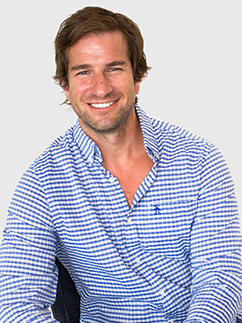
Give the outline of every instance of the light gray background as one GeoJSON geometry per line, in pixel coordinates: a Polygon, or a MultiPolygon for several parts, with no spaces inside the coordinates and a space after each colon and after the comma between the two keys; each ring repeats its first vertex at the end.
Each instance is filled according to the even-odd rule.
{"type": "Polygon", "coordinates": [[[0,231],[4,227],[9,203],[19,178],[37,156],[58,136],[75,123],[76,116],[64,107],[59,105],[64,99],[61,89],[53,83],[52,76],[55,72],[53,42],[60,23],[70,14],[87,5],[98,5],[127,15],[137,22],[141,29],[145,40],[145,49],[149,65],[153,67],[148,77],[142,84],[139,103],[150,115],[184,127],[201,136],[209,139],[219,147],[228,162],[235,183],[240,209],[242,202],[241,144],[242,134],[241,115],[242,97],[241,93],[242,77],[242,1],[186,0],[115,1],[111,0],[95,1],[74,1],[45,0],[39,1],[19,0],[1,2],[0,9],[1,13],[0,30],[1,49],[0,53],[1,63],[1,108],[0,129],[1,133],[0,186],[1,199],[0,208],[0,231]]]}

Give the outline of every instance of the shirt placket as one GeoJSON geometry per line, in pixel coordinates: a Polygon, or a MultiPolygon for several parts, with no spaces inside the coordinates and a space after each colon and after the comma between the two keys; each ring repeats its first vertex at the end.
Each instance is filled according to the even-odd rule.
{"type": "Polygon", "coordinates": [[[136,226],[135,220],[132,219],[132,214],[130,214],[127,219],[125,226],[125,243],[128,256],[127,258],[129,266],[136,274],[143,277],[154,290],[154,295],[158,299],[164,303],[166,295],[165,281],[158,275],[152,269],[147,261],[147,255],[139,240],[137,227],[136,226]]]}
{"type": "Polygon", "coordinates": [[[126,248],[125,249],[127,254],[126,257],[128,266],[138,275],[143,277],[154,290],[154,295],[158,299],[164,301],[166,296],[165,283],[162,278],[157,275],[152,269],[147,262],[147,255],[145,251],[140,242],[138,231],[137,223],[135,221],[135,216],[137,216],[135,210],[139,202],[142,203],[141,199],[149,189],[153,183],[155,179],[156,175],[157,164],[155,163],[151,171],[142,184],[138,190],[135,196],[132,206],[128,212],[124,227],[123,235],[126,248]]]}

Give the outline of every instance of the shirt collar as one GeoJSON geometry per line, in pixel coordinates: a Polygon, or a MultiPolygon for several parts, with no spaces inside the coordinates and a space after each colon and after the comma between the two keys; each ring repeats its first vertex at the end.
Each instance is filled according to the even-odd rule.
{"type": "Polygon", "coordinates": [[[95,157],[99,158],[101,163],[102,159],[101,154],[99,149],[95,142],[88,137],[82,129],[79,122],[78,118],[74,127],[73,134],[74,139],[80,150],[83,160],[88,164],[92,164],[94,161],[95,157]]]}
{"type": "Polygon", "coordinates": [[[153,119],[146,114],[146,112],[137,105],[135,106],[136,110],[136,113],[138,117],[143,135],[144,145],[147,153],[154,162],[159,160],[160,156],[159,152],[159,148],[157,140],[157,135],[155,131],[153,123],[153,119]]]}
{"type": "MultiPolygon", "coordinates": [[[[155,133],[152,120],[145,112],[145,111],[137,105],[135,107],[137,116],[139,120],[141,127],[144,141],[144,145],[147,153],[153,161],[157,161],[159,158],[159,150],[156,137],[155,138],[155,133]]],[[[102,160],[101,152],[95,142],[88,137],[82,129],[80,125],[78,118],[74,127],[73,132],[74,139],[80,150],[83,158],[86,163],[92,164],[96,158],[101,164],[102,160]]]]}

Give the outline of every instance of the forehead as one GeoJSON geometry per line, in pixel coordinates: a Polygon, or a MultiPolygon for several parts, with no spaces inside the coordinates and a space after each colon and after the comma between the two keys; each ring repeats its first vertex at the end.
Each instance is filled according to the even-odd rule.
{"type": "Polygon", "coordinates": [[[69,52],[69,64],[74,60],[79,60],[83,59],[87,60],[104,59],[113,58],[118,59],[118,57],[128,60],[128,56],[127,43],[125,37],[122,32],[118,31],[110,32],[95,33],[88,34],[79,39],[75,44],[70,47],[69,52]]]}

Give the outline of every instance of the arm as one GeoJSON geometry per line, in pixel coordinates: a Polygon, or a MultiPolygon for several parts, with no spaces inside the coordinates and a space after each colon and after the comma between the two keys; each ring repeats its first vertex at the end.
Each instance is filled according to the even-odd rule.
{"type": "Polygon", "coordinates": [[[57,282],[58,272],[55,265],[55,256],[56,242],[54,232],[50,218],[49,209],[44,192],[38,179],[33,170],[30,169],[22,178],[16,190],[10,206],[6,227],[3,234],[3,238],[1,247],[0,262],[0,321],[6,323],[35,322],[44,322],[48,323],[57,321],[51,318],[51,314],[48,308],[54,302],[57,282]]]}
{"type": "Polygon", "coordinates": [[[191,236],[191,261],[193,278],[192,291],[192,299],[186,323],[208,322],[225,323],[231,323],[235,319],[237,311],[242,301],[242,278],[241,255],[241,239],[236,199],[234,195],[234,187],[227,167],[220,153],[214,147],[210,147],[204,157],[201,175],[201,187],[198,202],[198,210],[196,218],[193,225],[191,236]]]}

